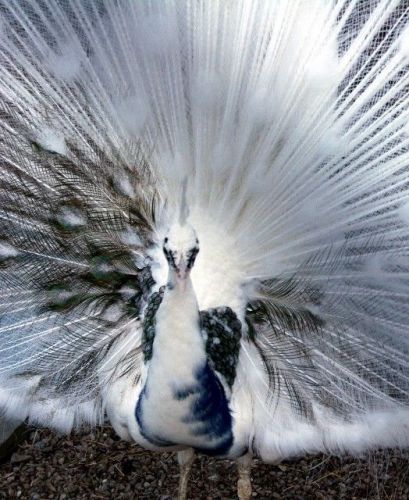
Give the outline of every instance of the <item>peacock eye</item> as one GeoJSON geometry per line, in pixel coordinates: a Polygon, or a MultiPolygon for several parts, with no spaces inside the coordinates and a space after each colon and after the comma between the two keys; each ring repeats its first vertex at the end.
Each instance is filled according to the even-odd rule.
{"type": "Polygon", "coordinates": [[[166,258],[170,266],[174,268],[176,267],[175,256],[176,252],[171,251],[164,246],[163,247],[163,251],[166,258]]]}
{"type": "Polygon", "coordinates": [[[187,267],[190,268],[192,267],[195,261],[195,259],[199,251],[199,248],[195,247],[189,252],[188,257],[187,267]]]}

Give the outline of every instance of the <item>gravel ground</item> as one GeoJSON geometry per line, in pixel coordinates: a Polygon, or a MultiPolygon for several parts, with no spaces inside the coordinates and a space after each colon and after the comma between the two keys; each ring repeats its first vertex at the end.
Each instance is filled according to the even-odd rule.
{"type": "MultiPolygon", "coordinates": [[[[178,477],[178,469],[174,454],[156,454],[144,451],[140,447],[119,440],[108,426],[92,434],[61,437],[47,431],[32,431],[8,461],[0,465],[0,499],[12,499],[16,498],[33,500],[54,499],[147,499],[170,500],[176,496],[178,477]]],[[[409,499],[409,455],[393,450],[386,455],[378,453],[369,458],[355,459],[342,459],[319,456],[273,466],[256,462],[252,472],[254,498],[263,499],[386,499],[409,499]]],[[[200,457],[195,464],[191,476],[189,494],[190,499],[216,499],[221,500],[236,499],[236,470],[233,462],[200,457]]]]}

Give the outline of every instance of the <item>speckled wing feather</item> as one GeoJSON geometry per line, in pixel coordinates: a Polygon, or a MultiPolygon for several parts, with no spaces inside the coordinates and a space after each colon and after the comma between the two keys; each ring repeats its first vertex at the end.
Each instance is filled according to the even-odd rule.
{"type": "Polygon", "coordinates": [[[205,342],[206,350],[213,368],[216,372],[223,376],[229,387],[232,388],[236,375],[236,371],[240,348],[240,343],[242,335],[242,324],[232,309],[228,307],[220,307],[202,311],[200,311],[200,324],[201,332],[205,342]]]}

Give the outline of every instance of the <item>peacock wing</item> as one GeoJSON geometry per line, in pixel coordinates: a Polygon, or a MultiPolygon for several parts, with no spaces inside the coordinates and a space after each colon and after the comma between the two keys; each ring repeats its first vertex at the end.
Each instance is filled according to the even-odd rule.
{"type": "Polygon", "coordinates": [[[234,383],[236,376],[236,371],[240,349],[240,343],[242,335],[242,325],[234,311],[229,307],[219,307],[200,311],[200,327],[202,336],[205,341],[206,352],[211,365],[217,374],[222,377],[227,386],[231,389],[234,383]]]}
{"type": "Polygon", "coordinates": [[[103,419],[100,386],[128,372],[134,380],[138,377],[141,360],[141,315],[155,285],[150,250],[155,247],[153,240],[157,194],[150,178],[148,164],[141,151],[135,149],[134,164],[125,163],[110,148],[108,154],[89,138],[85,152],[67,141],[63,151],[56,151],[32,139],[22,118],[4,105],[1,109],[4,131],[0,139],[2,154],[0,166],[0,326],[0,405],[10,414],[67,429],[84,421],[93,422],[103,419]]]}
{"type": "MultiPolygon", "coordinates": [[[[348,236],[343,244],[329,244],[326,251],[316,252],[300,265],[296,272],[261,281],[254,299],[248,303],[246,318],[249,335],[242,343],[244,353],[243,364],[259,374],[248,378],[254,397],[258,424],[260,453],[268,460],[280,459],[306,452],[322,451],[359,453],[370,448],[404,446],[409,442],[407,427],[409,396],[409,344],[407,336],[408,313],[407,302],[408,293],[406,247],[401,244],[401,252],[392,251],[393,239],[371,238],[364,243],[361,237],[348,236]],[[293,440],[294,433],[298,433],[299,439],[293,440]]],[[[393,231],[403,224],[396,217],[393,231]]]]}

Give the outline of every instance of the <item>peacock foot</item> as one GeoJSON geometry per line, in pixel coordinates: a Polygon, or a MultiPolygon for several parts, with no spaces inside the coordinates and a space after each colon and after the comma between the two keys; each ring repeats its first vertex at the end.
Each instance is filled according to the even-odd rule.
{"type": "Polygon", "coordinates": [[[192,465],[195,459],[195,451],[191,448],[178,452],[177,455],[178,461],[180,468],[179,488],[178,493],[178,500],[187,500],[187,489],[189,477],[192,465]]]}
{"type": "Polygon", "coordinates": [[[251,473],[252,458],[251,454],[247,454],[237,460],[238,472],[239,476],[237,484],[237,491],[239,500],[249,500],[252,494],[251,479],[251,473]]]}

